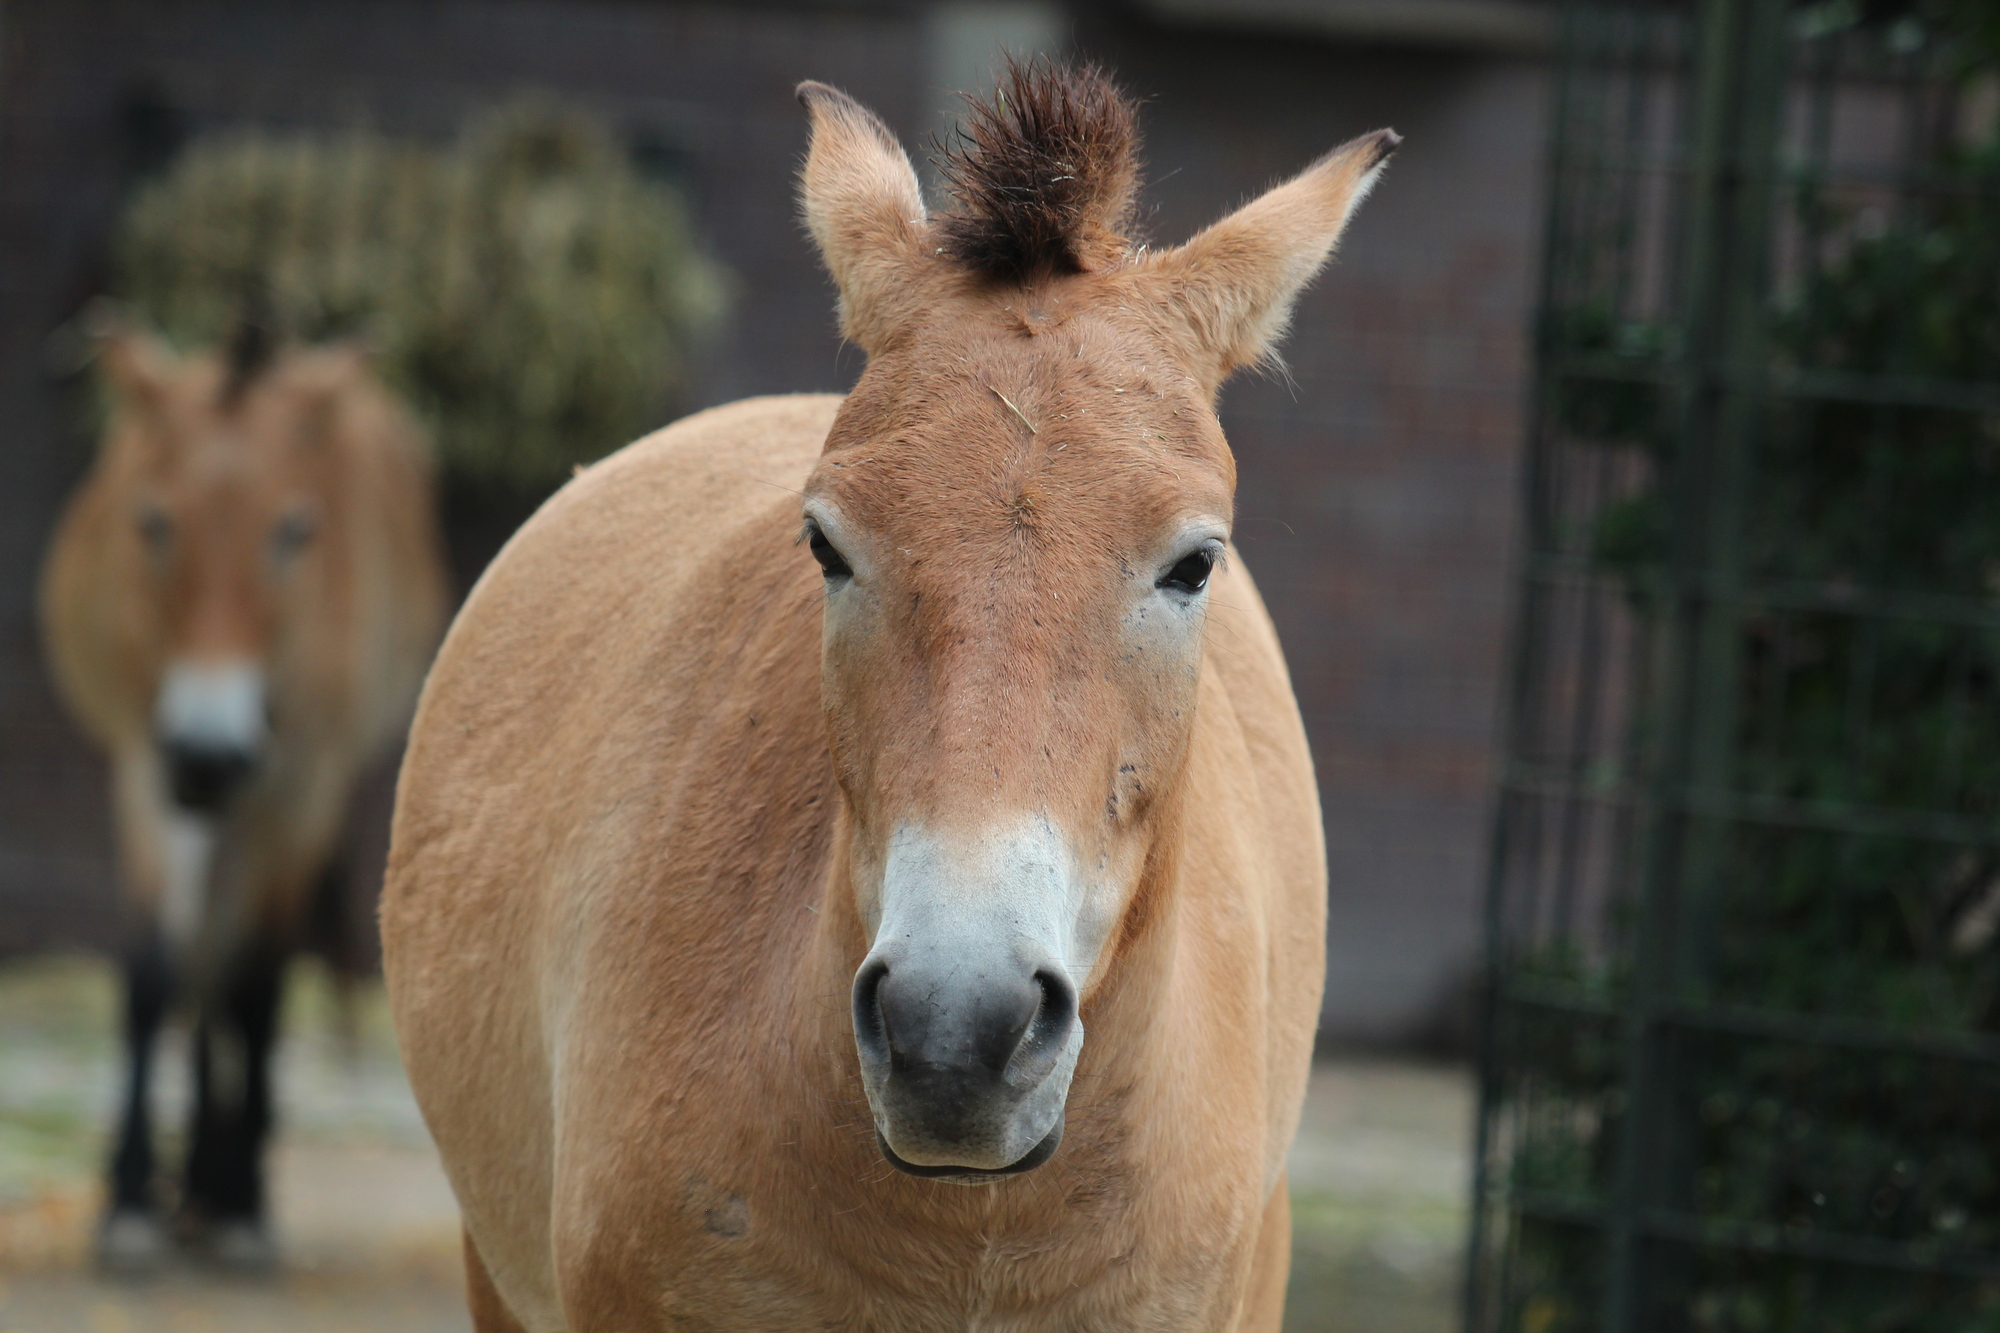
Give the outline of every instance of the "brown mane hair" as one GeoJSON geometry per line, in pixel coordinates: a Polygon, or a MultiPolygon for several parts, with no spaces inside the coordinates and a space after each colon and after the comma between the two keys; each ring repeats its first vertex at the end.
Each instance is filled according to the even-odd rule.
{"type": "Polygon", "coordinates": [[[991,100],[972,99],[957,148],[943,151],[939,162],[956,206],[936,220],[944,256],[968,270],[1004,281],[1018,281],[1040,272],[1070,273],[1100,270],[1122,258],[1132,246],[1127,233],[1139,178],[1137,130],[1133,104],[1096,65],[1060,67],[1041,61],[1024,64],[1011,60],[991,100]]]}

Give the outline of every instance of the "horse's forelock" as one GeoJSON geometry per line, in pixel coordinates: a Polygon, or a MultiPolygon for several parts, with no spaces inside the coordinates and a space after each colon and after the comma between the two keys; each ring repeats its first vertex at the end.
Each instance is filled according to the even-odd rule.
{"type": "Polygon", "coordinates": [[[1037,274],[1094,271],[1115,262],[1129,250],[1128,228],[1138,181],[1136,116],[1131,101],[1094,65],[1061,67],[1041,62],[1022,64],[1010,60],[998,89],[989,101],[973,101],[957,149],[945,151],[941,162],[956,206],[936,221],[944,255],[963,268],[1007,281],[1037,274]]]}

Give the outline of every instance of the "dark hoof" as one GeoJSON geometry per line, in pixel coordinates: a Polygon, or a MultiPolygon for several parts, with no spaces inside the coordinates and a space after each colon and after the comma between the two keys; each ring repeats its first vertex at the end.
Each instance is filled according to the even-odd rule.
{"type": "Polygon", "coordinates": [[[277,1272],[278,1252],[275,1242],[267,1228],[260,1222],[235,1220],[212,1224],[207,1230],[204,1257],[214,1267],[228,1274],[245,1277],[261,1277],[277,1272]]]}
{"type": "Polygon", "coordinates": [[[137,1209],[117,1209],[108,1215],[99,1229],[96,1241],[95,1258],[98,1269],[108,1275],[123,1277],[145,1277],[157,1274],[165,1263],[168,1250],[166,1230],[158,1218],[148,1212],[137,1209]]]}
{"type": "Polygon", "coordinates": [[[279,1267],[277,1245],[263,1222],[249,1219],[208,1220],[184,1217],[179,1228],[181,1247],[190,1259],[216,1272],[233,1277],[256,1278],[272,1275],[279,1267]]]}

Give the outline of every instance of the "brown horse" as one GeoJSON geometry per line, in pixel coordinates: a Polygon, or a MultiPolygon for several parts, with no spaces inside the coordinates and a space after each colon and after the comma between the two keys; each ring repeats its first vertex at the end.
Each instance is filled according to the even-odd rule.
{"type": "Polygon", "coordinates": [[[175,999],[194,1011],[197,1096],[181,1195],[183,1222],[218,1262],[247,1267],[268,1265],[273,1253],[263,1222],[262,1146],[270,1121],[268,1060],[282,971],[310,897],[334,850],[360,770],[399,739],[443,623],[447,596],[425,440],[351,347],[279,350],[248,323],[229,354],[179,358],[154,336],[125,326],[108,330],[99,353],[116,409],[94,469],[63,515],[43,573],[42,608],[48,664],[76,719],[109,754],[123,888],[134,913],[127,960],[128,1093],[111,1170],[111,1209],[100,1237],[100,1257],[115,1267],[148,1267],[163,1255],[147,1094],[154,1038],[175,999]]]}
{"type": "Polygon", "coordinates": [[[682,421],[582,474],[515,536],[455,622],[426,690],[403,773],[383,919],[392,1000],[410,1074],[464,1210],[475,1323],[482,1330],[1276,1329],[1290,1253],[1284,1163],[1303,1094],[1322,978],[1324,865],[1309,754],[1271,622],[1229,547],[1234,467],[1212,405],[1228,373],[1262,358],[1396,140],[1386,131],[1359,138],[1176,249],[1148,253],[1124,233],[1136,177],[1131,109],[1096,72],[1015,71],[953,168],[956,209],[929,218],[908,160],[878,119],[830,87],[801,88],[814,124],[803,206],[868,366],[852,394],[745,401],[682,421]]]}

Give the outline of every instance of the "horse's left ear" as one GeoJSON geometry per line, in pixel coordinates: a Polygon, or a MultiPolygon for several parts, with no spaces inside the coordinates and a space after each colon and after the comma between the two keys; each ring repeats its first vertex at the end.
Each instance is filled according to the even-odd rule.
{"type": "Polygon", "coordinates": [[[900,319],[926,231],[926,216],[918,181],[907,156],[886,126],[872,113],[840,91],[815,81],[799,85],[798,97],[811,114],[813,139],[800,181],[803,217],[839,290],[842,332],[871,355],[885,343],[900,319]]]}
{"type": "Polygon", "coordinates": [[[1206,372],[1211,391],[1236,369],[1267,358],[1284,332],[1296,297],[1328,261],[1351,215],[1372,187],[1401,138],[1386,128],[1364,135],[1335,149],[1298,176],[1260,196],[1180,246],[1148,259],[1147,268],[1171,286],[1165,302],[1185,310],[1191,359],[1206,372]]]}

